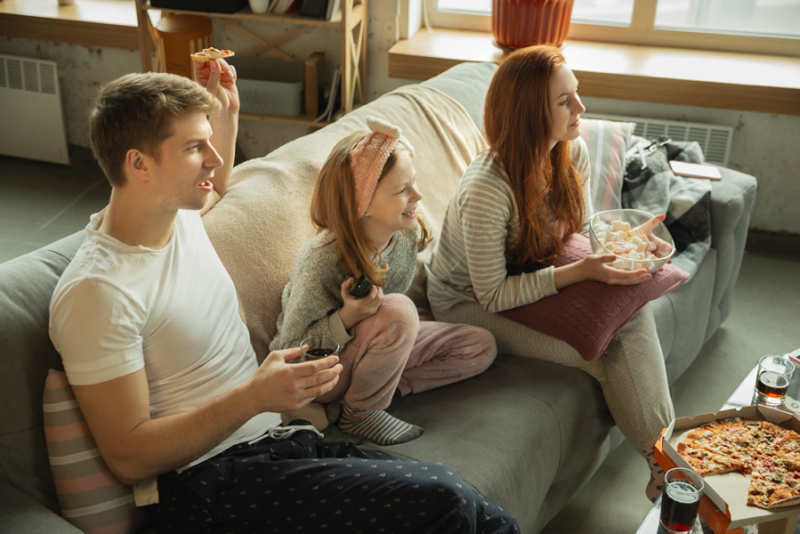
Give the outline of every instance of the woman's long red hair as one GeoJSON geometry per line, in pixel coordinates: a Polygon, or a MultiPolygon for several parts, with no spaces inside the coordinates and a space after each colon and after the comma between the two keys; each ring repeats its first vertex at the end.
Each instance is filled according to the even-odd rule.
{"type": "Polygon", "coordinates": [[[555,258],[563,246],[563,238],[580,230],[584,216],[584,204],[581,181],[570,158],[570,142],[558,142],[553,149],[549,148],[552,131],[549,100],[549,84],[551,76],[566,60],[557,48],[549,46],[535,46],[514,51],[503,60],[493,78],[486,97],[484,115],[484,129],[491,153],[501,160],[508,175],[519,213],[520,229],[519,236],[508,246],[507,259],[510,266],[521,269],[525,266],[545,264],[555,258]]]}
{"type": "MultiPolygon", "coordinates": [[[[349,275],[357,279],[363,273],[373,285],[383,286],[390,266],[379,269],[372,260],[379,255],[376,244],[368,239],[360,223],[355,200],[355,182],[350,160],[350,154],[355,147],[365,136],[366,132],[356,132],[342,139],[333,149],[321,169],[313,192],[310,208],[311,220],[318,232],[328,229],[333,233],[341,251],[342,266],[349,275]]],[[[382,170],[379,182],[397,163],[397,151],[403,146],[399,144],[389,156],[382,170]]],[[[420,244],[425,247],[432,238],[419,212],[417,221],[421,230],[420,244]]]]}

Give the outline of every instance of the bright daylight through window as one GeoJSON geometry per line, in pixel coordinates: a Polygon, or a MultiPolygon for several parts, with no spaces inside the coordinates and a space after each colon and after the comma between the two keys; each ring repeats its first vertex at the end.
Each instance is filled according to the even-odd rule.
{"type": "MultiPolygon", "coordinates": [[[[660,30],[722,35],[737,35],[795,39],[800,38],[800,0],[575,0],[572,12],[573,25],[615,26],[620,30],[633,27],[640,33],[654,33],[660,30]],[[634,19],[636,10],[646,15],[640,22],[634,19]],[[648,21],[646,16],[649,11],[652,18],[648,21]]],[[[440,21],[449,14],[451,18],[467,15],[462,20],[477,19],[491,16],[492,0],[436,0],[436,21],[440,21]]],[[[480,29],[473,24],[472,29],[480,29]]]]}

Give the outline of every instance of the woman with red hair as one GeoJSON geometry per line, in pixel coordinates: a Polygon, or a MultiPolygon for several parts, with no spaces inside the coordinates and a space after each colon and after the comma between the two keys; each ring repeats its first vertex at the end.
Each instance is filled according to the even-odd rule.
{"type": "Polygon", "coordinates": [[[478,155],[466,171],[448,207],[438,244],[426,263],[428,295],[436,320],[483,326],[494,334],[501,352],[554,362],[583,370],[598,380],[612,415],[626,438],[649,461],[652,476],[646,492],[651,501],[659,495],[664,473],[652,459],[653,446],[661,430],[671,422],[673,412],[661,350],[651,309],[645,305],[610,342],[603,356],[587,362],[569,344],[498,315],[502,311],[531,304],[579,281],[594,280],[610,284],[635,284],[652,278],[646,270],[624,271],[611,267],[614,255],[590,255],[581,261],[560,267],[544,267],[561,252],[565,239],[575,233],[588,234],[591,215],[589,158],[586,146],[580,137],[579,124],[584,108],[578,95],[578,82],[557,47],[538,46],[517,50],[502,61],[490,85],[485,102],[484,127],[489,149],[478,155]]]}

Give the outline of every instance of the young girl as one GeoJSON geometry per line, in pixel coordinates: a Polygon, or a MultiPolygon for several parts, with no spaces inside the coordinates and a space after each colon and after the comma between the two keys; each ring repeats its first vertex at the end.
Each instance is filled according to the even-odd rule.
{"type": "Polygon", "coordinates": [[[422,196],[417,188],[413,163],[414,149],[396,126],[370,116],[366,121],[371,131],[352,134],[337,144],[322,167],[311,199],[311,218],[319,233],[301,248],[282,296],[282,311],[277,320],[277,333],[270,346],[272,350],[299,346],[306,338],[332,337],[343,348],[338,356],[343,367],[336,387],[316,400],[325,403],[345,399],[338,425],[342,431],[368,438],[384,446],[417,439],[424,429],[401,421],[385,412],[396,390],[402,395],[424,391],[474,376],[486,370],[496,356],[495,338],[486,330],[470,326],[420,321],[415,306],[404,294],[411,285],[417,255],[432,238],[417,210],[422,196]],[[368,294],[360,299],[349,295],[355,280],[363,274],[373,285],[368,294]]]}
{"type": "Polygon", "coordinates": [[[428,296],[436,319],[484,326],[495,335],[500,351],[580,368],[598,380],[613,418],[629,442],[649,460],[652,476],[647,489],[648,498],[657,498],[663,474],[651,457],[654,443],[662,429],[670,424],[673,414],[662,353],[650,307],[643,307],[612,340],[603,356],[587,363],[569,344],[502,317],[498,312],[530,304],[582,280],[595,280],[610,284],[635,284],[651,278],[646,270],[622,271],[611,267],[614,255],[591,255],[571,265],[533,270],[529,267],[544,264],[559,253],[566,237],[577,232],[587,235],[591,216],[589,159],[586,146],[579,136],[579,117],[585,110],[578,95],[578,82],[557,48],[540,46],[515,51],[501,63],[490,85],[485,102],[484,123],[489,149],[476,157],[467,170],[448,207],[438,244],[426,263],[428,296]]]}

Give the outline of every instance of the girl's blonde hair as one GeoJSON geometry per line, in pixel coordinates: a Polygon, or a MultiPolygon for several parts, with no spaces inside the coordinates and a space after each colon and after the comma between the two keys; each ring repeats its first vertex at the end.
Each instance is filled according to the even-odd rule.
{"type": "MultiPolygon", "coordinates": [[[[377,245],[366,237],[357,213],[355,183],[350,158],[351,152],[368,132],[355,132],[342,139],[332,150],[320,171],[311,199],[310,214],[312,222],[319,233],[326,229],[333,233],[341,251],[342,266],[351,277],[357,278],[363,273],[373,285],[382,286],[385,282],[389,266],[382,269],[376,266],[372,259],[379,256],[377,245]]],[[[390,172],[397,162],[397,155],[403,144],[398,144],[394,151],[390,154],[381,172],[379,182],[390,172]]],[[[421,231],[419,244],[423,247],[430,243],[432,237],[420,213],[417,218],[421,231]]]]}

